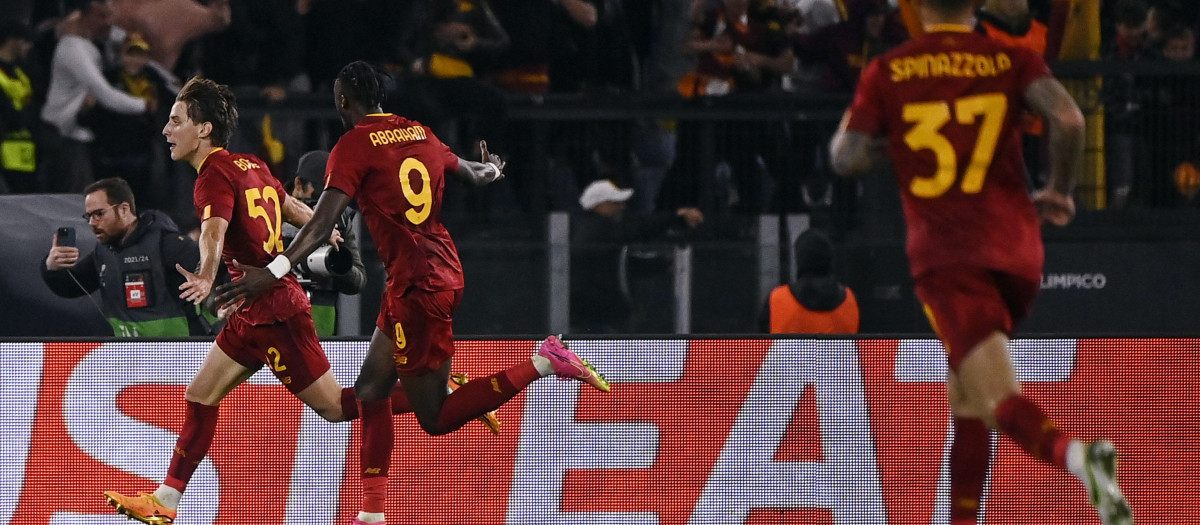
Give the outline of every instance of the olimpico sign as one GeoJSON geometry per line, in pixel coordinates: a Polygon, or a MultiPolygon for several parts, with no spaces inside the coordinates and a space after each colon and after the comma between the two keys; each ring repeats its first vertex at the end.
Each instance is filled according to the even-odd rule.
{"type": "MultiPolygon", "coordinates": [[[[595,362],[614,384],[611,394],[584,389],[576,382],[540,380],[500,410],[502,434],[496,438],[474,422],[447,437],[427,437],[408,416],[399,416],[387,514],[390,523],[531,524],[912,524],[947,523],[945,367],[941,344],[930,340],[722,340],[571,340],[572,347],[595,362]]],[[[208,348],[206,342],[0,343],[0,524],[128,524],[103,503],[102,490],[151,491],[163,477],[182,420],[183,390],[208,348]]],[[[1180,452],[1200,442],[1200,358],[1198,340],[1055,340],[1015,340],[1011,350],[1026,390],[1065,429],[1085,439],[1110,436],[1122,450],[1122,478],[1139,523],[1183,523],[1200,513],[1200,455],[1180,452]]],[[[262,371],[224,400],[216,441],[189,486],[177,524],[273,523],[278,524],[348,523],[358,506],[358,425],[325,423],[262,371]]],[[[1004,438],[997,445],[985,505],[985,523],[1096,523],[1083,490],[1070,476],[1028,459],[1004,438]]],[[[534,341],[460,341],[454,369],[478,378],[529,357],[534,341]]],[[[351,385],[366,342],[324,342],[340,382],[351,385]]]]}

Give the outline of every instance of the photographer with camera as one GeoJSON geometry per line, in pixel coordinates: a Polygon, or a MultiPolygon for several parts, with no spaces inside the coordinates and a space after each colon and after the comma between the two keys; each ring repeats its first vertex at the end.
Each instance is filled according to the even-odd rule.
{"type": "MultiPolygon", "coordinates": [[[[328,244],[318,249],[294,268],[300,283],[308,294],[312,307],[312,316],[318,336],[333,336],[336,329],[336,304],[339,294],[354,295],[360,293],[366,282],[366,271],[352,226],[357,214],[354,209],[347,207],[335,225],[344,240],[336,251],[328,244]]],[[[311,207],[315,206],[325,185],[325,171],[330,152],[317,150],[305,153],[298,161],[296,176],[290,185],[290,195],[302,201],[311,207]]],[[[284,243],[289,245],[299,229],[285,222],[283,228],[284,243]]]]}
{"type": "Polygon", "coordinates": [[[207,334],[207,327],[197,318],[195,307],[178,298],[178,288],[185,280],[176,270],[176,266],[192,269],[199,265],[199,248],[197,243],[182,233],[172,220],[162,212],[152,210],[138,214],[132,189],[124,179],[113,177],[96,181],[85,188],[85,218],[99,242],[94,251],[82,257],[76,245],[74,228],[59,228],[41,270],[43,280],[55,295],[68,298],[81,297],[99,289],[102,305],[97,305],[118,337],[178,337],[207,334]]]}

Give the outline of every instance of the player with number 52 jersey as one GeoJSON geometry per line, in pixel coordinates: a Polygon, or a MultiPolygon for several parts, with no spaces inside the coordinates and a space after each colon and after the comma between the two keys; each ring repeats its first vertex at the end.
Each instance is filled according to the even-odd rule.
{"type": "MultiPolygon", "coordinates": [[[[163,482],[154,492],[128,496],[115,489],[104,494],[118,512],[149,525],[166,525],[174,521],[185,489],[212,442],[218,422],[218,406],[227,394],[265,365],[289,391],[328,421],[344,421],[359,417],[353,390],[339,386],[317,337],[307,296],[291,273],[271,282],[264,294],[227,304],[228,319],[186,390],[184,420],[163,482]]],[[[250,155],[232,153],[224,148],[235,129],[238,117],[234,97],[228,87],[195,77],[180,90],[163,131],[173,160],[186,162],[198,171],[193,198],[201,222],[200,269],[176,268],[187,280],[181,287],[181,297],[198,304],[208,296],[220,264],[225,263],[235,280],[245,279],[244,266],[264,265],[283,252],[281,224],[285,221],[300,227],[312,218],[312,210],[298,199],[290,198],[262,160],[250,155]]],[[[262,521],[257,509],[235,518],[239,522],[262,521]]],[[[322,241],[339,242],[340,234],[330,232],[322,241]]]]}
{"type": "MultiPolygon", "coordinates": [[[[291,205],[291,198],[261,160],[252,155],[236,153],[220,148],[207,155],[200,165],[194,189],[194,203],[197,214],[202,222],[217,216],[228,222],[221,257],[234,279],[241,278],[242,270],[232,264],[264,265],[283,251],[281,227],[285,205],[291,205]]],[[[306,295],[293,274],[289,274],[278,281],[268,293],[247,301],[233,314],[254,325],[278,322],[308,310],[310,306],[306,295]]]]}

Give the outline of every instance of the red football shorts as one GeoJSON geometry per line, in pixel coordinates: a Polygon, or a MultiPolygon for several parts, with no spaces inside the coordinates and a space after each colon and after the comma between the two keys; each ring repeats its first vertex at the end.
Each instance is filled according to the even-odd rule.
{"type": "Polygon", "coordinates": [[[985,338],[998,331],[1011,335],[1015,326],[1026,317],[1040,288],[1039,282],[1009,274],[980,268],[939,268],[927,272],[916,280],[916,292],[935,331],[946,347],[950,369],[956,371],[963,358],[985,338]]]}
{"type": "Polygon", "coordinates": [[[248,323],[241,315],[233,314],[216,338],[216,343],[229,357],[243,366],[256,370],[265,363],[279,381],[295,394],[304,390],[330,369],[330,364],[319,342],[310,313],[306,310],[280,322],[256,325],[248,323]]]}
{"type": "Polygon", "coordinates": [[[453,315],[459,305],[462,295],[462,289],[432,292],[411,288],[398,297],[385,295],[376,326],[395,341],[394,355],[397,373],[415,375],[435,370],[454,355],[454,340],[452,328],[453,315]]]}

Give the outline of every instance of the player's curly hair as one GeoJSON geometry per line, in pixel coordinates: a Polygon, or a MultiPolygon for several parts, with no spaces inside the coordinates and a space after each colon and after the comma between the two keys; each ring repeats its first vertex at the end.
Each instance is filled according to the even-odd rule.
{"type": "Polygon", "coordinates": [[[369,110],[381,106],[386,96],[385,82],[388,75],[371,64],[362,60],[349,63],[343,67],[337,76],[337,80],[341,85],[342,91],[369,110]]]}
{"type": "Polygon", "coordinates": [[[225,147],[237,128],[238,114],[235,96],[228,86],[200,77],[193,77],[181,88],[175,100],[187,104],[187,115],[193,123],[211,122],[213,128],[209,136],[213,146],[225,147]]]}

